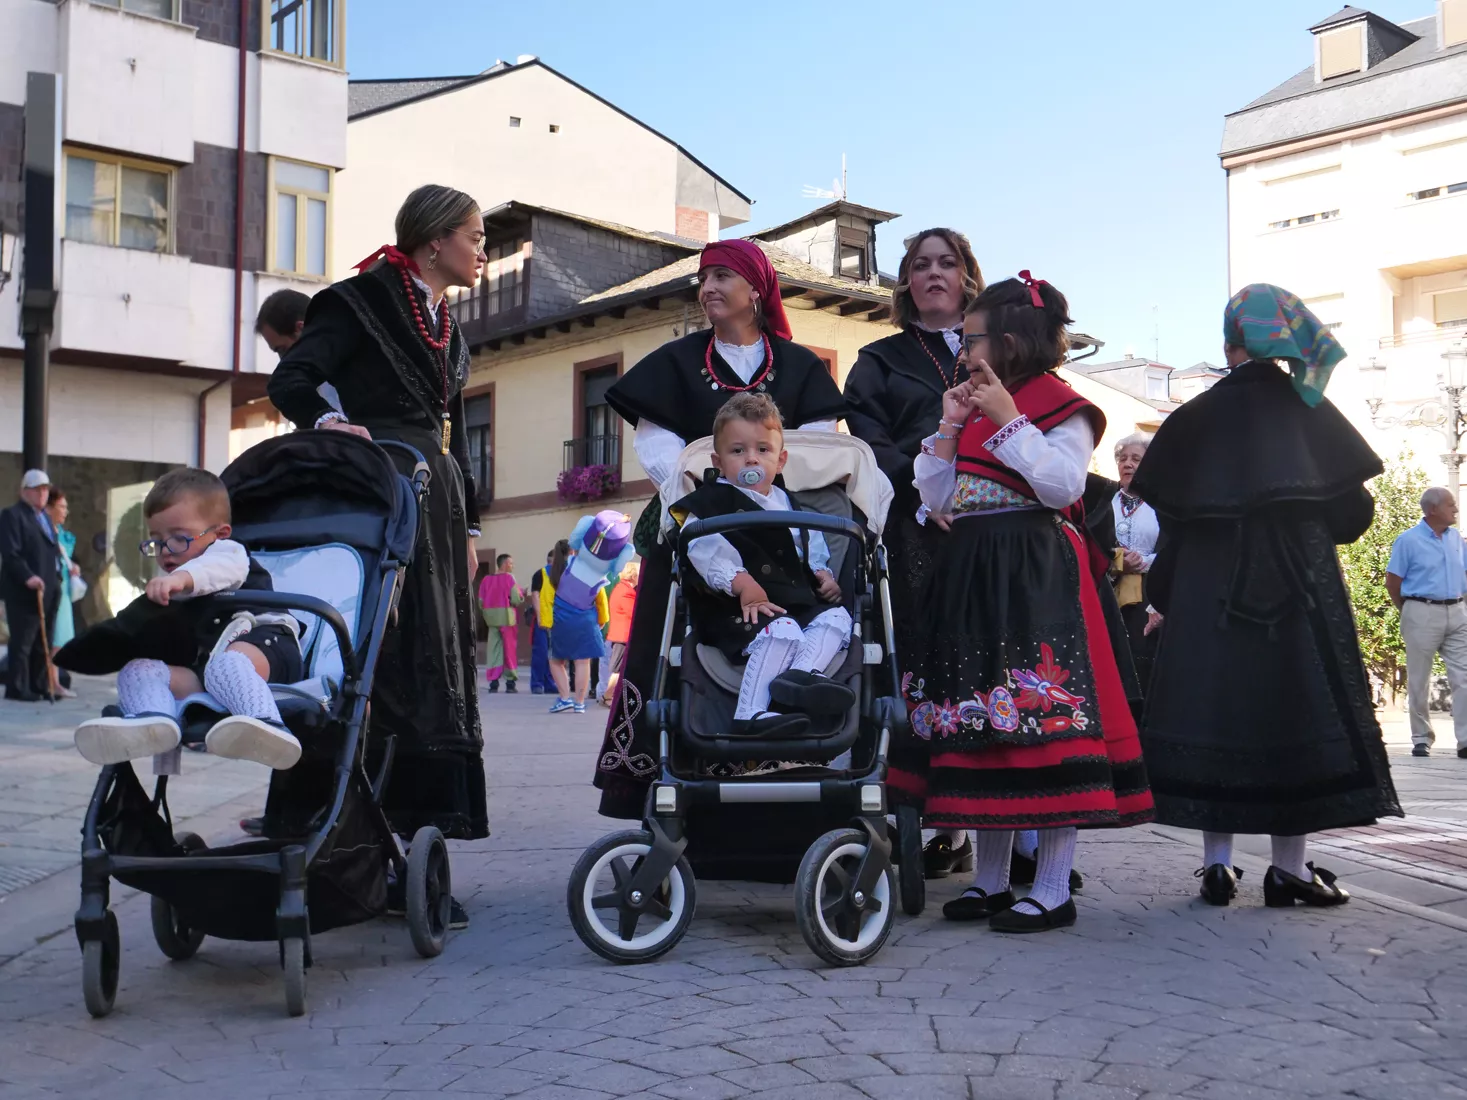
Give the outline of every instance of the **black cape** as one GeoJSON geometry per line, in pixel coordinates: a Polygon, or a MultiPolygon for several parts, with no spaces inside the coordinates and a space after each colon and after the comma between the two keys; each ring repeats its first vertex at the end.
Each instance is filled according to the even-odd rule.
{"type": "MultiPolygon", "coordinates": [[[[595,784],[602,791],[600,813],[613,818],[641,819],[649,783],[656,770],[657,731],[647,723],[645,703],[651,696],[658,663],[658,649],[671,583],[671,551],[667,544],[645,538],[660,515],[656,496],[639,521],[637,546],[644,556],[624,665],[595,773],[595,784]]],[[[634,427],[643,417],[689,441],[710,435],[715,415],[732,394],[728,389],[714,390],[703,374],[712,331],[704,329],[663,345],[642,359],[608,390],[607,402],[634,427]]],[[[774,363],[764,389],[778,405],[786,428],[846,416],[846,402],[822,361],[805,347],[771,336],[774,363]]],[[[738,377],[715,352],[712,357],[718,379],[738,386],[738,377]]],[[[677,697],[675,679],[667,685],[672,699],[677,697]]]]}
{"type": "MultiPolygon", "coordinates": [[[[634,428],[643,417],[690,442],[710,433],[716,413],[734,393],[726,388],[715,389],[703,375],[706,356],[713,333],[704,329],[663,345],[639,361],[608,390],[606,402],[634,428]]],[[[846,415],[846,404],[823,362],[804,346],[770,336],[774,365],[763,386],[779,407],[787,430],[815,421],[838,419],[846,415]]],[[[740,386],[739,378],[715,351],[711,357],[717,378],[725,384],[740,386]]]]}
{"type": "MultiPolygon", "coordinates": [[[[455,323],[445,361],[429,351],[415,327],[407,294],[396,271],[384,264],[320,291],[312,300],[300,339],[284,356],[269,380],[268,393],[274,405],[300,428],[309,428],[330,407],[317,391],[322,382],[334,385],[348,419],[369,429],[374,438],[398,440],[414,447],[425,457],[432,475],[412,566],[407,570],[396,625],[385,634],[372,692],[371,754],[379,753],[387,735],[396,737],[396,750],[383,806],[395,830],[410,837],[420,825],[436,825],[448,838],[477,839],[488,835],[475,657],[476,615],[470,593],[471,567],[467,560],[468,530],[479,523],[464,426],[462,388],[468,376],[468,350],[455,323]],[[445,364],[452,426],[449,456],[440,452],[445,364]]],[[[329,783],[330,776],[310,776],[305,761],[275,782],[267,809],[267,830],[277,809],[312,803],[316,784],[329,783]],[[310,786],[310,791],[287,792],[291,782],[310,786]]],[[[392,460],[407,474],[409,463],[394,453],[392,460]]],[[[427,306],[416,287],[420,310],[427,306]]]]}
{"type": "Polygon", "coordinates": [[[1159,514],[1164,539],[1150,574],[1149,599],[1167,616],[1147,696],[1142,741],[1160,823],[1212,831],[1292,835],[1362,824],[1399,811],[1335,546],[1357,539],[1370,524],[1374,505],[1362,483],[1382,470],[1380,462],[1351,425],[1328,401],[1310,410],[1296,394],[1284,373],[1272,364],[1248,363],[1167,417],[1132,483],[1159,514]]]}

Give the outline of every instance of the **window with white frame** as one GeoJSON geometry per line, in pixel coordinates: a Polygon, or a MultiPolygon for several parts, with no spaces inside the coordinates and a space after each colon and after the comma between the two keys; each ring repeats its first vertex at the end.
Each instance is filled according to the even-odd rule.
{"type": "Polygon", "coordinates": [[[271,162],[270,207],[272,222],[270,267],[272,271],[325,278],[329,243],[332,172],[330,168],[275,157],[271,162]]]}
{"type": "Polygon", "coordinates": [[[344,0],[267,0],[262,9],[265,20],[265,49],[335,65],[342,65],[344,0]]]}
{"type": "Polygon", "coordinates": [[[178,21],[177,0],[91,0],[94,5],[109,7],[171,21],[178,21]]]}
{"type": "Polygon", "coordinates": [[[1146,396],[1148,400],[1167,400],[1169,396],[1169,389],[1168,378],[1166,374],[1158,371],[1148,371],[1145,376],[1146,396]]]}
{"type": "Polygon", "coordinates": [[[173,168],[162,165],[99,154],[66,152],[65,212],[65,239],[163,253],[171,251],[172,241],[173,168]]]}

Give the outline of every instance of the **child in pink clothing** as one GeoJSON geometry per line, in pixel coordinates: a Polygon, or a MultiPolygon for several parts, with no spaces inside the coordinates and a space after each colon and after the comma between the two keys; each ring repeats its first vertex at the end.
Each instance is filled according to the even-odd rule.
{"type": "Polygon", "coordinates": [[[499,554],[496,560],[496,572],[484,577],[480,585],[478,596],[488,631],[486,650],[486,676],[489,692],[498,692],[501,676],[506,680],[505,693],[517,693],[517,634],[515,609],[524,602],[524,594],[513,578],[513,560],[510,554],[499,554]]]}

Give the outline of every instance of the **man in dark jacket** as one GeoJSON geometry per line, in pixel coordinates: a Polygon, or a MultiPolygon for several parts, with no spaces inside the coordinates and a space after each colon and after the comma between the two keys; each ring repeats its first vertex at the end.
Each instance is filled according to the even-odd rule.
{"type": "Polygon", "coordinates": [[[19,502],[0,513],[0,599],[4,600],[10,635],[8,654],[8,680],[4,698],[22,701],[35,701],[49,694],[45,650],[41,640],[42,613],[36,597],[40,592],[47,624],[54,619],[60,593],[59,554],[55,531],[44,510],[50,494],[50,480],[44,471],[33,469],[23,475],[19,502]]]}

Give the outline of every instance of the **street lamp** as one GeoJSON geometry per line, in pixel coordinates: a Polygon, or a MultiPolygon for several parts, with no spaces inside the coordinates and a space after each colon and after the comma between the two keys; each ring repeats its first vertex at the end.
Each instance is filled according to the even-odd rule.
{"type": "Polygon", "coordinates": [[[1460,483],[1460,469],[1463,459],[1461,448],[1464,421],[1462,407],[1463,390],[1467,390],[1467,349],[1458,341],[1442,354],[1444,365],[1437,376],[1448,397],[1449,407],[1448,418],[1442,429],[1449,443],[1450,452],[1442,457],[1448,469],[1449,488],[1455,501],[1458,495],[1460,483]]]}
{"type": "Polygon", "coordinates": [[[1422,401],[1403,413],[1382,415],[1381,410],[1388,392],[1388,368],[1374,357],[1359,367],[1371,394],[1367,399],[1373,424],[1378,428],[1409,427],[1433,427],[1442,432],[1450,450],[1441,457],[1447,470],[1449,491],[1457,498],[1460,487],[1460,469],[1464,458],[1462,447],[1465,425],[1463,408],[1467,387],[1467,346],[1458,341],[1442,354],[1443,365],[1438,371],[1438,387],[1448,399],[1445,411],[1436,400],[1422,401]]]}

